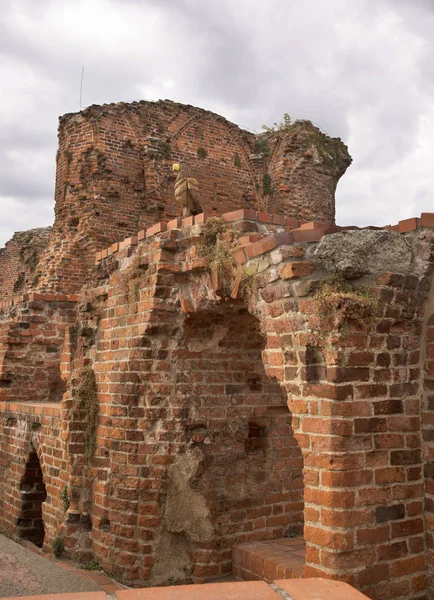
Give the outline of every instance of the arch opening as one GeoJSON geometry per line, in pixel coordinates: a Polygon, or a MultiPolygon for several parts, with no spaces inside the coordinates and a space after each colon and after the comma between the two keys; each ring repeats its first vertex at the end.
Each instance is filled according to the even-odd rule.
{"type": "Polygon", "coordinates": [[[278,383],[266,374],[262,357],[265,341],[259,329],[257,320],[244,306],[224,304],[190,314],[184,321],[182,343],[178,350],[176,394],[181,405],[188,407],[188,434],[190,442],[201,454],[200,466],[189,485],[205,499],[214,532],[212,543],[199,544],[194,570],[200,569],[207,580],[231,573],[233,548],[241,544],[303,537],[303,458],[292,428],[292,417],[288,409],[286,395],[278,383]]]}
{"type": "Polygon", "coordinates": [[[42,503],[46,500],[47,494],[40,463],[36,450],[32,447],[26,464],[25,471],[20,484],[20,494],[22,503],[20,516],[17,522],[17,533],[20,538],[30,541],[35,545],[41,548],[43,544],[45,535],[45,531],[42,510],[42,503]]]}

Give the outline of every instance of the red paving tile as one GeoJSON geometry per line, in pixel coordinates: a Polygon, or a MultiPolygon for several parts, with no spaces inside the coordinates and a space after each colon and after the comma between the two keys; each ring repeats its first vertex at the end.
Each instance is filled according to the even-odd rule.
{"type": "Polygon", "coordinates": [[[254,582],[232,582],[212,584],[202,584],[177,586],[117,591],[115,596],[120,600],[281,600],[281,596],[264,582],[260,581],[254,582]]]}
{"type": "Polygon", "coordinates": [[[105,584],[101,585],[101,587],[105,592],[113,594],[118,592],[118,591],[122,589],[116,583],[111,581],[109,584],[105,584]]]}
{"type": "MultiPolygon", "coordinates": [[[[117,600],[281,600],[283,591],[290,595],[291,600],[367,600],[367,597],[345,583],[316,578],[295,581],[279,580],[274,582],[275,590],[263,581],[247,582],[229,582],[213,584],[172,586],[129,590],[109,590],[116,594],[117,600]]],[[[105,592],[86,592],[80,593],[52,594],[20,597],[20,600],[107,600],[105,592]]],[[[17,600],[19,599],[5,598],[1,600],[17,600]]]]}
{"type": "Polygon", "coordinates": [[[5,597],[0,600],[107,600],[107,595],[103,592],[81,592],[79,593],[49,594],[43,595],[22,596],[18,597],[5,597]]]}
{"type": "Polygon", "coordinates": [[[367,600],[366,596],[345,583],[318,578],[312,579],[300,579],[295,581],[277,580],[275,584],[288,593],[293,600],[367,600]]]}

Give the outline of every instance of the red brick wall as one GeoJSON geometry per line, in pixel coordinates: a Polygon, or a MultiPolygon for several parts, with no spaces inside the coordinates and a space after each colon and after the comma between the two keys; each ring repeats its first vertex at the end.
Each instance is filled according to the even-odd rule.
{"type": "Polygon", "coordinates": [[[65,383],[61,375],[60,362],[67,329],[73,325],[76,317],[75,304],[64,297],[58,302],[53,297],[51,301],[37,300],[29,300],[16,305],[0,322],[0,401],[25,402],[59,402],[65,390],[65,383]]]}
{"type": "Polygon", "coordinates": [[[425,313],[425,325],[423,333],[425,340],[422,356],[423,373],[422,422],[423,450],[425,485],[425,498],[424,507],[425,511],[426,539],[429,569],[429,575],[431,586],[433,585],[434,547],[434,420],[433,416],[434,406],[434,287],[432,286],[425,313]]]}
{"type": "MultiPolygon", "coordinates": [[[[293,233],[276,234],[248,245],[236,255],[250,276],[248,288],[238,287],[232,273],[210,275],[197,247],[201,225],[156,234],[138,243],[132,240],[107,259],[100,261],[94,278],[100,285],[84,290],[77,314],[69,308],[59,321],[63,305],[47,297],[42,306],[18,305],[12,308],[2,334],[40,313],[39,329],[50,319],[66,325],[67,335],[59,337],[59,370],[70,383],[63,399],[62,449],[72,504],[66,517],[57,512],[57,526],[71,555],[94,554],[103,566],[127,583],[164,583],[181,580],[201,581],[227,573],[231,544],[299,530],[303,518],[307,550],[305,574],[348,580],[374,599],[393,598],[420,600],[426,596],[426,543],[430,546],[430,453],[429,388],[432,299],[426,304],[430,283],[430,230],[406,233],[406,240],[419,259],[417,275],[383,272],[363,280],[380,302],[371,322],[363,325],[351,318],[331,334],[322,330],[313,294],[326,275],[309,242],[293,243],[293,233]],[[99,414],[95,456],[86,458],[86,415],[76,419],[73,409],[83,368],[95,372],[99,414]],[[425,360],[425,395],[422,406],[421,360],[425,360]],[[300,486],[301,450],[304,488],[300,486]],[[286,400],[291,415],[282,409],[286,400]]],[[[241,236],[250,228],[257,233],[257,214],[252,212],[251,219],[242,221],[240,213],[225,220],[241,236]]],[[[3,482],[4,506],[17,497],[18,475],[3,482]]],[[[1,461],[13,464],[13,448],[6,440],[1,461]]],[[[3,338],[7,356],[19,337],[3,338]]],[[[30,353],[24,352],[24,366],[31,366],[30,353]]],[[[23,452],[20,459],[23,469],[29,452],[23,452]]]]}
{"type": "MultiPolygon", "coordinates": [[[[78,511],[90,489],[93,499],[91,511],[93,548],[100,563],[124,581],[135,582],[163,583],[169,580],[202,581],[228,574],[231,568],[231,547],[234,542],[282,535],[287,531],[300,532],[302,527],[302,499],[301,456],[291,432],[291,419],[280,388],[265,375],[261,357],[262,341],[252,316],[242,309],[204,313],[187,320],[176,307],[178,283],[170,265],[175,256],[161,249],[161,245],[148,242],[143,249],[142,265],[128,268],[131,258],[126,258],[123,271],[112,275],[109,286],[98,288],[91,302],[100,318],[90,345],[80,338],[74,352],[72,380],[77,379],[84,364],[93,365],[97,381],[100,419],[96,454],[87,480],[79,479],[80,468],[72,467],[73,485],[80,498],[75,504],[78,511]],[[180,517],[173,514],[173,494],[180,517]]],[[[84,448],[70,437],[69,448],[72,463],[80,466],[84,448]]],[[[80,314],[79,330],[87,329],[94,309],[89,307],[80,314]]],[[[74,437],[79,436],[80,426],[70,422],[69,431],[74,437]]],[[[64,399],[70,405],[73,401],[70,389],[64,399]]]]}
{"type": "Polygon", "coordinates": [[[280,387],[265,375],[260,352],[264,342],[259,334],[257,322],[242,307],[231,311],[198,313],[189,317],[184,324],[182,346],[173,355],[177,371],[176,398],[180,407],[185,407],[188,439],[197,443],[203,454],[203,468],[195,477],[194,487],[203,494],[211,513],[215,530],[213,543],[207,554],[203,548],[200,553],[203,566],[195,568],[195,575],[218,576],[231,570],[230,547],[241,540],[267,539],[295,533],[301,534],[303,520],[302,457],[292,432],[290,415],[280,387]]]}
{"type": "MultiPolygon", "coordinates": [[[[418,277],[389,274],[371,280],[372,292],[380,298],[379,315],[366,332],[350,322],[348,331],[324,338],[308,331],[318,328],[318,317],[312,297],[316,275],[315,266],[303,258],[308,246],[301,244],[262,254],[248,263],[249,272],[256,272],[254,288],[258,294],[248,303],[267,333],[267,345],[263,357],[266,373],[279,381],[288,398],[296,440],[304,455],[304,533],[307,544],[306,575],[312,574],[347,579],[373,597],[378,593],[397,597],[399,588],[407,598],[423,598],[425,586],[422,461],[420,452],[419,353],[422,302],[426,283],[418,277]],[[307,282],[299,281],[299,274],[307,273],[307,282]]],[[[199,270],[189,284],[185,273],[201,264],[193,258],[178,266],[172,240],[172,252],[162,251],[163,262],[157,272],[150,262],[146,273],[161,272],[160,279],[165,284],[152,292],[143,290],[138,307],[153,306],[154,326],[147,325],[144,331],[153,331],[144,344],[151,356],[157,356],[152,340],[154,335],[164,335],[171,347],[182,335],[184,347],[202,348],[200,359],[192,357],[181,364],[181,387],[189,398],[189,407],[194,406],[197,396],[206,410],[199,415],[212,414],[211,400],[224,380],[216,367],[218,383],[204,386],[203,375],[196,362],[204,366],[211,350],[200,344],[215,339],[210,328],[220,316],[200,307],[217,300],[206,278],[198,279],[199,270]],[[191,315],[181,330],[173,321],[172,306],[177,280],[181,283],[182,307],[191,315]],[[149,304],[145,299],[153,296],[162,300],[149,304]]],[[[165,351],[160,361],[150,362],[144,385],[146,390],[157,390],[169,397],[176,396],[176,387],[167,386],[168,375],[175,366],[170,351],[165,351]]],[[[161,522],[154,511],[165,502],[154,490],[163,488],[168,472],[159,460],[147,475],[146,494],[148,515],[141,520],[149,526],[161,522]]],[[[221,322],[234,330],[238,343],[243,345],[241,318],[235,325],[227,312],[221,322]]],[[[175,443],[178,438],[178,425],[174,422],[170,429],[156,427],[165,441],[175,443]]],[[[163,538],[158,538],[149,561],[151,582],[158,568],[158,550],[163,538]]],[[[122,377],[121,396],[135,387],[131,373],[122,377]]],[[[147,244],[157,252],[159,247],[151,238],[140,251],[145,253],[143,265],[148,264],[147,244]]],[[[198,441],[208,434],[208,428],[196,421],[198,441]]],[[[111,328],[123,321],[124,309],[118,307],[111,328]]],[[[177,237],[173,231],[161,235],[162,245],[177,237]]],[[[131,555],[124,557],[134,574],[138,570],[131,555]]],[[[130,500],[121,502],[123,510],[136,510],[130,500]]],[[[242,509],[243,525],[249,523],[248,510],[242,509]]],[[[135,403],[137,389],[129,395],[128,405],[135,403]]],[[[117,255],[122,262],[130,250],[125,248],[117,255]]],[[[212,562],[204,572],[209,576],[215,572],[212,562]]],[[[198,478],[193,478],[194,490],[202,489],[198,478]]],[[[211,468],[208,474],[214,485],[218,482],[211,468]]],[[[116,545],[111,537],[105,539],[106,547],[116,545]]],[[[230,481],[220,489],[231,490],[230,481]]],[[[225,361],[221,342],[217,346],[225,361]]],[[[153,419],[162,418],[157,409],[153,419]]],[[[188,251],[186,257],[194,257],[196,253],[188,251]]],[[[236,478],[239,487],[245,480],[236,478]]]]}
{"type": "Polygon", "coordinates": [[[180,207],[173,198],[174,177],[171,173],[171,163],[187,160],[200,184],[201,203],[204,213],[220,215],[235,208],[255,208],[257,176],[250,158],[252,136],[246,133],[244,140],[240,129],[215,115],[208,114],[191,120],[171,137],[170,146],[170,158],[163,167],[158,165],[156,169],[156,174],[160,181],[159,202],[164,209],[164,215],[170,219],[180,214],[180,207]],[[198,151],[203,151],[203,156],[198,155],[198,151]]]}
{"type": "Polygon", "coordinates": [[[281,213],[307,221],[316,221],[328,223],[335,223],[335,193],[338,182],[351,163],[351,158],[345,145],[338,138],[330,138],[309,122],[304,121],[294,124],[290,130],[278,136],[272,135],[270,141],[272,152],[269,160],[268,171],[271,177],[271,186],[274,191],[270,197],[270,212],[281,213]]]}
{"type": "Polygon", "coordinates": [[[15,233],[11,240],[6,243],[5,247],[0,249],[0,271],[1,275],[0,284],[0,301],[10,298],[15,294],[20,294],[27,290],[34,285],[35,275],[35,270],[41,254],[48,244],[50,232],[51,228],[40,228],[22,232],[15,233]]]}
{"type": "MultiPolygon", "coordinates": [[[[422,462],[420,434],[421,423],[419,354],[420,350],[420,295],[416,277],[385,274],[380,280],[380,288],[373,288],[381,300],[378,318],[366,332],[353,325],[348,333],[329,338],[324,370],[315,385],[305,385],[303,397],[322,397],[319,417],[304,417],[301,429],[310,435],[304,464],[309,467],[311,482],[306,484],[305,536],[308,543],[305,574],[334,573],[351,582],[373,599],[387,593],[391,597],[424,598],[426,567],[424,541],[422,462]]],[[[317,346],[318,342],[310,335],[310,342],[317,346]]]]}
{"type": "Polygon", "coordinates": [[[68,480],[67,464],[62,437],[63,424],[59,408],[38,406],[28,407],[26,411],[18,409],[17,405],[0,402],[0,466],[2,470],[2,476],[0,480],[0,530],[10,536],[18,536],[20,532],[19,521],[23,515],[22,509],[26,502],[26,496],[20,491],[21,483],[26,471],[26,466],[33,448],[35,448],[41,467],[47,494],[46,500],[42,503],[42,514],[45,530],[44,549],[51,553],[51,546],[58,534],[64,517],[64,509],[60,494],[68,480]]]}

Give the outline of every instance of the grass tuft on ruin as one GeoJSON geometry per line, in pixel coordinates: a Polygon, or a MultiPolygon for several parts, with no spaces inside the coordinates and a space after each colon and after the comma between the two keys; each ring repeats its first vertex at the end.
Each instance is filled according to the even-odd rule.
{"type": "Polygon", "coordinates": [[[378,305],[378,299],[365,289],[354,289],[349,282],[341,276],[335,276],[322,283],[315,295],[313,300],[315,300],[320,324],[320,330],[323,332],[339,331],[343,326],[344,322],[351,320],[355,322],[363,328],[368,328],[377,311],[378,305]]]}
{"type": "Polygon", "coordinates": [[[100,570],[101,568],[98,562],[99,561],[93,560],[86,563],[82,564],[79,565],[79,568],[83,570],[89,570],[93,571],[96,570],[100,570]]]}
{"type": "Polygon", "coordinates": [[[53,555],[57,558],[60,558],[64,552],[65,549],[63,540],[59,537],[56,537],[52,544],[52,551],[53,555]]]}
{"type": "Polygon", "coordinates": [[[217,271],[218,274],[223,277],[226,275],[231,276],[236,266],[233,256],[233,253],[235,248],[233,243],[223,237],[227,231],[227,227],[221,218],[217,217],[210,217],[205,224],[202,233],[202,238],[199,247],[199,253],[206,261],[207,266],[210,271],[217,271]]]}
{"type": "Polygon", "coordinates": [[[70,501],[68,493],[68,489],[65,485],[61,492],[60,497],[61,500],[63,505],[63,509],[65,513],[67,512],[70,506],[70,501]]]}

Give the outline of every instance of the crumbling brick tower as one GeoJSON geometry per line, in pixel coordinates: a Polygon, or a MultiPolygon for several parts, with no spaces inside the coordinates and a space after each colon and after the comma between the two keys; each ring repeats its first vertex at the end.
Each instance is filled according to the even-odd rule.
{"type": "Polygon", "coordinates": [[[349,160],[345,147],[302,122],[285,132],[255,138],[211,113],[166,102],[92,108],[62,120],[56,191],[56,219],[48,245],[31,275],[25,268],[20,296],[12,275],[2,286],[0,350],[0,526],[8,535],[31,539],[48,551],[59,537],[70,555],[82,561],[94,559],[128,585],[208,581],[233,571],[242,577],[322,576],[349,581],[375,599],[424,600],[431,586],[433,490],[433,311],[434,217],[431,213],[380,230],[352,231],[334,225],[334,188],[349,160]],[[201,183],[204,214],[181,219],[173,201],[171,163],[187,156],[201,183]],[[297,535],[299,571],[278,552],[262,556],[259,541],[287,540],[297,535]],[[338,273],[348,287],[331,291],[332,312],[327,322],[316,294],[323,281],[338,273]],[[270,213],[256,208],[258,190],[261,204],[267,199],[270,213]]]}
{"type": "MultiPolygon", "coordinates": [[[[96,252],[158,221],[167,221],[181,213],[174,201],[172,163],[183,159],[188,161],[200,183],[203,208],[206,213],[219,215],[237,208],[258,208],[258,203],[271,212],[302,219],[333,223],[335,214],[334,195],[337,183],[351,161],[346,148],[340,140],[329,138],[308,122],[297,122],[286,132],[256,135],[241,129],[219,116],[204,110],[167,101],[154,103],[144,102],[89,107],[80,113],[64,115],[60,120],[55,195],[55,221],[49,244],[30,282],[32,289],[65,293],[77,293],[89,277],[96,252]]],[[[22,280],[0,285],[0,298],[9,296],[30,289],[22,280]]]]}

